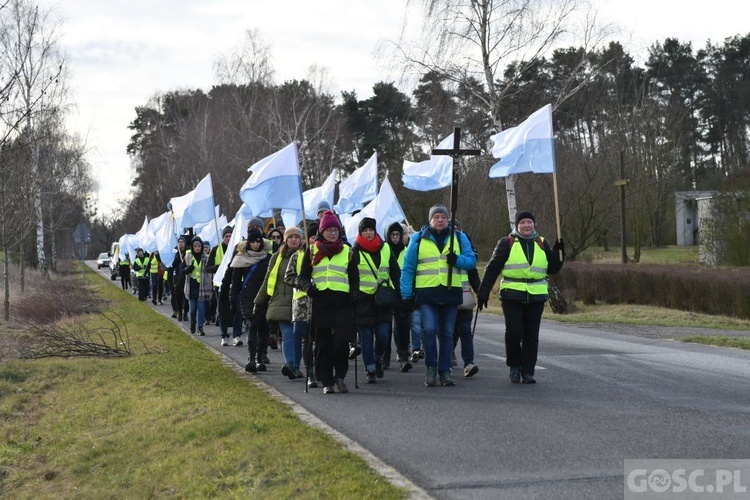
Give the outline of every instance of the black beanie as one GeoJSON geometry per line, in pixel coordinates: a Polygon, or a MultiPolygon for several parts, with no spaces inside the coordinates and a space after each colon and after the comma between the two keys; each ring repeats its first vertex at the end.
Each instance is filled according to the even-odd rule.
{"type": "Polygon", "coordinates": [[[358,231],[360,234],[366,229],[371,229],[377,233],[376,224],[376,220],[372,218],[368,217],[364,217],[360,222],[358,227],[358,231]]]}
{"type": "Polygon", "coordinates": [[[530,219],[535,223],[536,223],[535,218],[531,212],[527,211],[521,211],[523,212],[518,212],[516,216],[515,223],[515,224],[517,228],[519,222],[523,219],[527,219],[526,218],[530,219]]]}
{"type": "Polygon", "coordinates": [[[248,243],[253,242],[261,242],[263,241],[263,237],[262,233],[256,228],[254,227],[248,231],[247,240],[248,243]]]}
{"type": "Polygon", "coordinates": [[[390,234],[395,231],[395,232],[399,232],[402,237],[403,235],[403,227],[400,223],[396,222],[395,222],[388,227],[387,235],[390,237],[390,234]]]}

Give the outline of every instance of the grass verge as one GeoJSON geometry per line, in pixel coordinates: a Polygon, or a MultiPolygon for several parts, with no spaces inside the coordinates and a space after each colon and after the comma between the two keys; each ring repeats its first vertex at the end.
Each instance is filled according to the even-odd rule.
{"type": "MultiPolygon", "coordinates": [[[[0,365],[0,497],[11,498],[147,498],[172,496],[186,498],[267,496],[271,498],[406,498],[406,493],[387,482],[360,458],[344,450],[332,437],[299,421],[290,409],[222,364],[220,358],[168,320],[98,276],[87,279],[110,304],[109,310],[122,316],[128,331],[133,357],[114,359],[69,358],[27,361],[15,360],[0,365]]],[[[92,328],[105,319],[94,314],[84,319],[92,328]]]]}
{"type": "Polygon", "coordinates": [[[750,338],[744,337],[718,336],[690,336],[677,339],[684,342],[688,342],[725,347],[730,347],[750,350],[750,338]]]}

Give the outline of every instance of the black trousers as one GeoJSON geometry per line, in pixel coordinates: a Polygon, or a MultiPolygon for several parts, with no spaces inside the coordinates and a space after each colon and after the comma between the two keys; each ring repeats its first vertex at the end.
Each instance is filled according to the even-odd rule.
{"type": "Polygon", "coordinates": [[[148,293],[149,287],[149,281],[150,283],[149,277],[146,276],[137,278],[138,284],[138,299],[141,301],[146,301],[148,293]]]}
{"type": "Polygon", "coordinates": [[[314,335],[315,369],[316,377],[325,386],[333,386],[335,378],[343,379],[347,375],[349,362],[348,358],[349,350],[349,343],[352,337],[351,332],[341,330],[349,330],[346,328],[335,330],[331,328],[317,327],[314,330],[314,335]]]}
{"type": "Polygon", "coordinates": [[[520,367],[522,373],[533,375],[538,353],[539,333],[541,318],[545,304],[544,302],[535,302],[525,303],[507,300],[501,300],[504,315],[506,328],[505,334],[506,356],[506,364],[510,367],[520,367]]]}

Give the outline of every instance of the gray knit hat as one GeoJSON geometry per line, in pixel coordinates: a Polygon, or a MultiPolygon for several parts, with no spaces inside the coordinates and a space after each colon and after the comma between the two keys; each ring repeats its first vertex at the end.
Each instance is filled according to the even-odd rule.
{"type": "Polygon", "coordinates": [[[431,220],[435,214],[441,213],[449,217],[449,213],[447,208],[443,205],[437,204],[430,208],[428,220],[431,220]]]}

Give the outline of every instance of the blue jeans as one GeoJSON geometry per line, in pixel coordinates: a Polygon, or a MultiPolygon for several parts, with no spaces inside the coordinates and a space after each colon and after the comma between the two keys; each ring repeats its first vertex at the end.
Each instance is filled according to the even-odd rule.
{"type": "MultiPolygon", "coordinates": [[[[307,337],[309,333],[309,323],[305,321],[293,321],[292,326],[294,341],[294,361],[297,366],[301,366],[302,356],[302,346],[303,338],[307,337]]],[[[285,334],[284,338],[286,338],[285,334]]]]}
{"type": "Polygon", "coordinates": [[[206,302],[202,300],[194,299],[189,299],[189,308],[190,320],[191,324],[197,323],[198,327],[203,327],[205,320],[206,302]]]}
{"type": "MultiPolygon", "coordinates": [[[[299,366],[299,358],[301,354],[301,337],[294,336],[294,329],[292,321],[278,321],[277,324],[282,336],[282,349],[285,361],[286,364],[299,366]]],[[[275,331],[275,326],[271,324],[271,331],[275,331]]]]}
{"type": "Polygon", "coordinates": [[[388,341],[390,322],[381,322],[372,327],[358,327],[359,331],[362,351],[362,357],[366,372],[375,371],[376,361],[382,361],[388,341]]]}
{"type": "Polygon", "coordinates": [[[422,318],[419,309],[417,309],[411,312],[410,324],[412,345],[412,350],[414,351],[422,349],[422,341],[421,341],[423,332],[422,325],[422,318]]]}
{"type": "Polygon", "coordinates": [[[461,345],[461,355],[464,367],[474,363],[474,354],[473,337],[471,329],[471,324],[473,316],[473,310],[458,310],[456,320],[454,336],[454,350],[460,339],[461,345]]]}
{"type": "Polygon", "coordinates": [[[453,338],[455,323],[458,309],[456,305],[445,305],[423,304],[418,307],[422,318],[422,326],[423,330],[422,343],[425,353],[425,366],[430,367],[437,366],[438,372],[450,372],[452,366],[453,338]]]}

